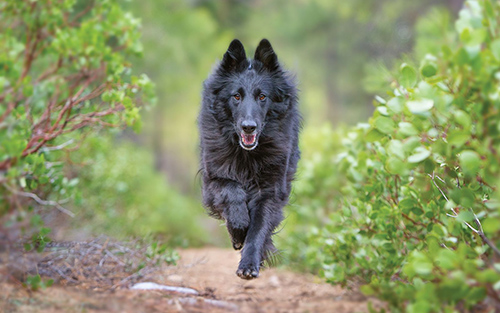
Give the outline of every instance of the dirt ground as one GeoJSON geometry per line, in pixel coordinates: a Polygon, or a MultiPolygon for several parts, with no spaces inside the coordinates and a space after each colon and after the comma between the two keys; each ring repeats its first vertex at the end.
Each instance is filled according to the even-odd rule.
{"type": "Polygon", "coordinates": [[[120,289],[112,291],[92,290],[77,286],[71,287],[58,285],[36,292],[29,292],[24,288],[11,282],[0,283],[0,312],[335,312],[339,313],[356,312],[367,312],[368,300],[358,292],[345,290],[337,286],[332,286],[321,281],[311,275],[296,273],[281,269],[264,269],[257,280],[248,281],[242,280],[234,274],[240,257],[239,253],[228,249],[214,248],[179,250],[181,258],[176,266],[160,271],[151,281],[162,285],[194,288],[199,295],[190,295],[172,291],[120,289]]]}

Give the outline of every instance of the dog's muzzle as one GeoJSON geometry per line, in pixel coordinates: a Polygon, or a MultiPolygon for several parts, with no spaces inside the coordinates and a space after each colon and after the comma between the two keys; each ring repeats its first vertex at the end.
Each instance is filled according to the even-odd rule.
{"type": "Polygon", "coordinates": [[[243,149],[248,150],[254,150],[257,145],[257,123],[251,120],[246,120],[241,123],[240,141],[240,145],[243,149]]]}

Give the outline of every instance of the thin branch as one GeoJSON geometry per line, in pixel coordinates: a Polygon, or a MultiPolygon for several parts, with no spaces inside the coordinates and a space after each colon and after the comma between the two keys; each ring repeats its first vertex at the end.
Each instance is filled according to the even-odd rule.
{"type": "MultiPolygon", "coordinates": [[[[480,236],[484,243],[490,247],[499,257],[500,255],[500,251],[492,241],[488,238],[486,236],[483,230],[481,223],[478,218],[474,211],[471,208],[470,210],[474,216],[474,221],[478,228],[478,229],[475,228],[467,222],[463,220],[463,223],[471,229],[475,233],[480,236]]],[[[446,200],[448,202],[450,202],[440,187],[436,183],[434,179],[437,178],[444,183],[444,180],[442,179],[433,172],[432,175],[428,174],[428,175],[446,200]]],[[[452,207],[451,209],[454,214],[445,213],[448,217],[458,218],[458,213],[452,207]]]]}
{"type": "Polygon", "coordinates": [[[60,56],[55,66],[51,68],[48,69],[44,72],[35,80],[35,84],[40,82],[41,81],[54,74],[61,68],[63,61],[63,60],[62,56],[60,56]]]}
{"type": "Polygon", "coordinates": [[[4,187],[13,193],[21,196],[30,198],[36,201],[38,204],[46,206],[53,206],[63,213],[64,213],[71,217],[75,217],[75,214],[67,209],[61,206],[58,202],[54,201],[46,200],[42,200],[40,197],[33,193],[18,191],[12,188],[5,184],[3,184],[4,187]]]}
{"type": "Polygon", "coordinates": [[[78,25],[78,20],[90,11],[94,6],[94,1],[89,1],[90,3],[86,8],[77,14],[75,16],[69,23],[70,25],[74,26],[78,25]]]}
{"type": "Polygon", "coordinates": [[[435,178],[437,177],[439,179],[444,183],[444,181],[440,178],[434,174],[434,171],[431,176],[431,174],[428,174],[428,176],[429,176],[436,187],[441,193],[443,197],[444,197],[447,202],[449,202],[449,200],[446,196],[442,190],[436,183],[434,179],[435,178]]]}
{"type": "Polygon", "coordinates": [[[41,151],[45,152],[50,151],[61,150],[67,146],[73,143],[74,141],[75,140],[71,139],[70,140],[64,143],[57,146],[48,147],[44,147],[40,149],[41,151]]]}
{"type": "Polygon", "coordinates": [[[15,102],[10,102],[7,107],[6,111],[0,116],[0,123],[4,121],[6,117],[10,114],[13,109],[15,108],[16,104],[15,102]]]}

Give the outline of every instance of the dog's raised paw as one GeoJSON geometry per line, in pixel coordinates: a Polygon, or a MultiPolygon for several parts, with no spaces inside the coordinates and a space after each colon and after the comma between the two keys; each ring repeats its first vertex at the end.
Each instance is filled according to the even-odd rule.
{"type": "Polygon", "coordinates": [[[243,248],[244,243],[247,232],[247,231],[246,227],[245,229],[233,228],[228,225],[228,229],[231,239],[232,245],[235,250],[239,250],[243,248]]]}
{"type": "Polygon", "coordinates": [[[259,275],[259,270],[256,268],[251,266],[249,267],[241,267],[236,271],[236,275],[241,278],[244,279],[249,280],[257,278],[259,275]]]}

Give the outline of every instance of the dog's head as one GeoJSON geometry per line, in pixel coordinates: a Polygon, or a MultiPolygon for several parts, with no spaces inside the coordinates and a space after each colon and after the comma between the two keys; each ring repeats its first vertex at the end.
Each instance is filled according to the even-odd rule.
{"type": "Polygon", "coordinates": [[[294,92],[293,84],[291,84],[285,71],[281,69],[278,59],[269,41],[264,39],[260,42],[255,52],[254,59],[247,59],[243,45],[239,40],[235,39],[231,43],[223,58],[208,84],[214,97],[210,104],[211,110],[218,120],[229,121],[234,131],[234,137],[238,139],[239,145],[246,150],[252,150],[256,148],[267,123],[272,119],[278,119],[286,113],[289,101],[288,100],[294,92]]]}

